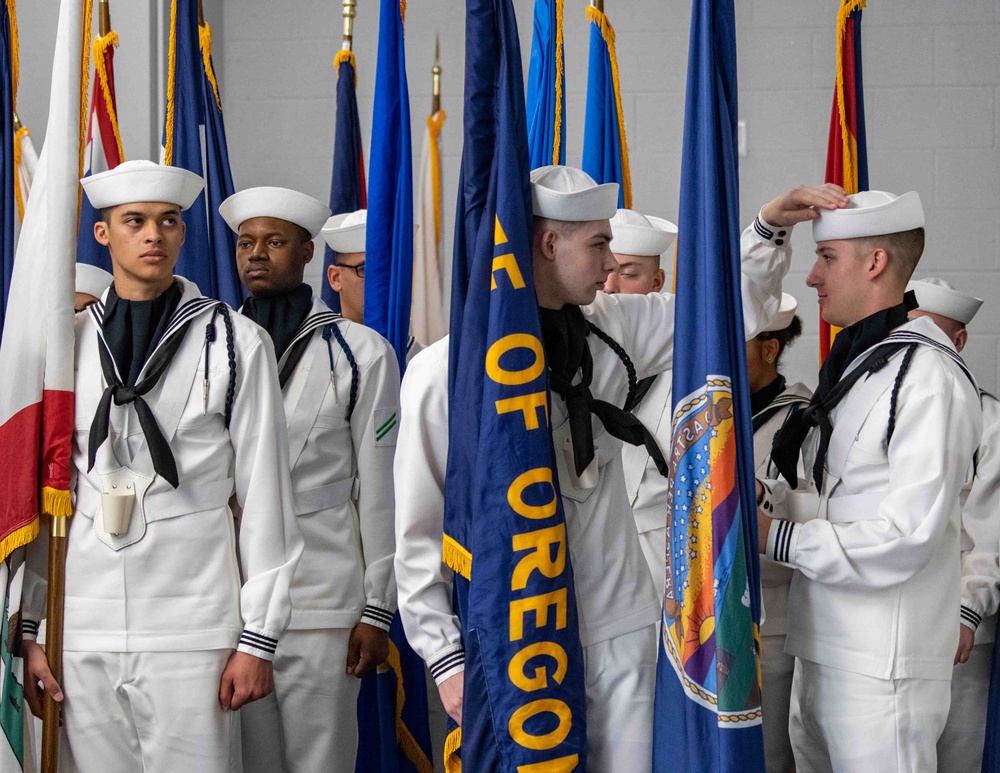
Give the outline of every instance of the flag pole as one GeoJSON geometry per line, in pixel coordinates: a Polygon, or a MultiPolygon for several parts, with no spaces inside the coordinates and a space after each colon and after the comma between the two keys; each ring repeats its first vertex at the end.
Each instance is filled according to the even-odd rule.
{"type": "Polygon", "coordinates": [[[22,124],[16,111],[14,111],[13,118],[14,131],[16,132],[23,128],[22,124]]]}
{"type": "Polygon", "coordinates": [[[602,13],[604,12],[604,0],[590,0],[589,4],[596,9],[602,13]]]}
{"type": "MultiPolygon", "coordinates": [[[[68,518],[63,515],[52,515],[50,523],[48,562],[48,582],[46,624],[46,654],[49,667],[56,682],[61,684],[63,675],[62,662],[65,583],[65,569],[68,529],[68,518]]],[[[43,713],[43,728],[41,773],[56,773],[58,768],[60,705],[46,691],[43,713]]]]}
{"type": "Polygon", "coordinates": [[[440,111],[441,81],[442,69],[440,65],[439,52],[439,35],[437,34],[435,46],[435,60],[432,69],[432,109],[431,114],[433,115],[440,111]]]}
{"type": "Polygon", "coordinates": [[[109,4],[109,0],[99,0],[99,33],[102,38],[111,32],[111,25],[109,4]]]}
{"type": "Polygon", "coordinates": [[[342,6],[343,26],[343,33],[342,50],[351,51],[353,44],[353,25],[356,14],[356,10],[357,0],[343,0],[342,6]]]}
{"type": "Polygon", "coordinates": [[[205,25],[205,21],[203,9],[202,0],[198,0],[198,24],[199,28],[205,25]]]}

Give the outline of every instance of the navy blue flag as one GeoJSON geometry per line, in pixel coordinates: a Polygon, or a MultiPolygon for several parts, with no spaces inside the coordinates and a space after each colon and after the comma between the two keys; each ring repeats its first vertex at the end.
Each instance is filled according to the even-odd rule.
{"type": "Polygon", "coordinates": [[[0,338],[2,333],[14,263],[15,245],[14,237],[17,214],[15,191],[16,172],[14,161],[15,132],[14,127],[14,96],[12,36],[12,26],[7,4],[3,2],[0,6],[0,184],[3,188],[0,192],[0,260],[2,264],[3,284],[0,300],[0,338]]]}
{"type": "MultiPolygon", "coordinates": [[[[330,209],[334,215],[353,212],[367,207],[363,150],[358,108],[356,96],[356,61],[353,52],[342,49],[335,58],[335,64],[338,68],[335,135],[330,200],[330,209]]],[[[321,298],[334,311],[340,311],[340,298],[327,281],[328,269],[335,261],[335,252],[327,245],[325,251],[321,298]]]]}
{"type": "Polygon", "coordinates": [[[736,44],[733,0],[693,0],[680,188],[673,374],[673,398],[670,502],[665,516],[668,527],[663,623],[659,648],[654,724],[654,770],[660,773],[688,770],[719,773],[764,771],[759,672],[759,629],[760,610],[752,433],[742,310],[738,178],[736,44]]]}
{"type": "Polygon", "coordinates": [[[527,111],[528,143],[531,169],[556,164],[565,164],[565,71],[563,53],[563,0],[535,0],[533,20],[533,34],[530,58],[527,94],[527,111]]]}
{"type": "Polygon", "coordinates": [[[604,13],[595,6],[587,5],[586,15],[591,24],[588,78],[582,163],[582,167],[598,184],[619,183],[619,208],[632,208],[631,178],[615,45],[615,32],[604,13]]]}
{"type": "Polygon", "coordinates": [[[399,0],[380,0],[380,23],[374,100],[369,199],[366,235],[365,303],[365,324],[383,335],[395,349],[402,374],[405,368],[407,343],[409,338],[413,258],[413,199],[411,129],[405,58],[403,20],[399,0]]]}
{"type": "Polygon", "coordinates": [[[1000,773],[1000,634],[995,639],[992,656],[990,685],[989,689],[985,743],[981,773],[1000,773]]]}
{"type": "Polygon", "coordinates": [[[185,245],[175,270],[178,274],[195,282],[203,294],[239,308],[246,295],[240,282],[235,257],[235,236],[218,212],[220,204],[234,192],[220,98],[211,58],[211,31],[207,24],[199,25],[197,0],[172,0],[166,116],[164,132],[164,164],[181,167],[204,177],[206,186],[191,208],[183,214],[186,230],[185,245]]]}
{"type": "Polygon", "coordinates": [[[446,483],[443,558],[455,572],[455,591],[465,650],[463,724],[448,736],[446,755],[459,747],[462,769],[482,773],[536,770],[581,771],[587,769],[584,678],[573,578],[548,415],[548,382],[532,268],[529,163],[520,51],[512,0],[467,0],[466,35],[466,68],[463,156],[456,223],[449,371],[449,450],[446,483]]]}

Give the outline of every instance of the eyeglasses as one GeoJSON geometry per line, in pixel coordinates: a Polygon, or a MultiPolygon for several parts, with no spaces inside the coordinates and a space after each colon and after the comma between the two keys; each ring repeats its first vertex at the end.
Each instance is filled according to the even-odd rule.
{"type": "Polygon", "coordinates": [[[342,264],[338,263],[336,265],[341,268],[351,269],[355,272],[359,279],[364,279],[365,273],[365,261],[355,265],[342,264]]]}

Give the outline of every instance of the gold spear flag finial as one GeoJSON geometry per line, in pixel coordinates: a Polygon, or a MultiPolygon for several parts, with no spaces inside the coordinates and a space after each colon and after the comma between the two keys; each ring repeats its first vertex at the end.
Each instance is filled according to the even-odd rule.
{"type": "Polygon", "coordinates": [[[439,41],[439,35],[437,35],[435,46],[435,60],[432,69],[433,88],[432,91],[432,114],[436,114],[440,109],[441,83],[441,77],[442,71],[439,54],[440,50],[439,41]]]}
{"type": "Polygon", "coordinates": [[[604,0],[590,0],[590,5],[602,13],[604,12],[604,0]]]}
{"type": "Polygon", "coordinates": [[[22,127],[22,124],[17,113],[16,114],[16,110],[13,115],[14,128],[15,132],[19,131],[22,127]]]}
{"type": "Polygon", "coordinates": [[[342,50],[351,51],[353,40],[353,22],[356,15],[356,10],[357,0],[343,0],[342,5],[342,12],[344,24],[343,29],[343,35],[342,50]]]}
{"type": "Polygon", "coordinates": [[[109,4],[109,0],[100,0],[99,5],[99,33],[102,38],[111,32],[111,25],[109,4]]]}

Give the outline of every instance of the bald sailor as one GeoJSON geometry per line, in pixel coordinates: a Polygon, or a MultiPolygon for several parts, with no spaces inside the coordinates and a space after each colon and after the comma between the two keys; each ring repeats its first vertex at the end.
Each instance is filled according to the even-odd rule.
{"type": "MultiPolygon", "coordinates": [[[[620,408],[639,379],[670,369],[673,352],[673,295],[609,295],[599,292],[616,263],[609,249],[618,193],[616,185],[599,186],[584,172],[567,167],[543,167],[530,173],[533,211],[532,258],[552,388],[550,406],[560,485],[572,558],[586,671],[588,762],[590,771],[650,771],[656,648],[655,629],[662,607],[645,565],[628,501],[621,458],[621,426],[634,426],[620,408]],[[582,388],[589,388],[590,402],[574,399],[582,388]],[[605,421],[594,420],[593,410],[605,414],[605,421]]],[[[430,666],[448,713],[461,725],[465,654],[451,596],[452,574],[442,563],[444,488],[448,448],[448,342],[443,340],[425,349],[408,367],[401,395],[401,429],[396,464],[397,538],[396,569],[402,619],[411,644],[430,666]]],[[[788,253],[787,229],[773,228],[769,221],[801,208],[836,206],[837,199],[820,189],[803,189],[769,203],[742,238],[744,311],[747,330],[752,336],[764,328],[776,314],[788,253]]]]}
{"type": "MultiPolygon", "coordinates": [[[[820,372],[817,390],[806,409],[794,411],[776,436],[771,458],[784,480],[758,485],[760,552],[795,571],[789,591],[786,651],[796,657],[789,733],[798,773],[818,771],[913,773],[938,770],[936,745],[947,721],[953,658],[958,644],[960,496],[983,426],[977,386],[946,335],[927,317],[907,318],[916,301],[905,289],[924,248],[924,214],[918,195],[869,191],[845,197],[840,209],[815,213],[812,219],[817,258],[806,280],[817,292],[824,320],[842,328],[820,372]],[[800,452],[806,480],[798,479],[800,452]]],[[[791,226],[795,217],[774,223],[791,226]]]]}
{"type": "MultiPolygon", "coordinates": [[[[961,552],[961,600],[958,647],[951,683],[951,704],[945,729],[938,743],[938,764],[941,771],[977,771],[981,768],[985,741],[987,705],[1000,594],[1000,440],[1000,400],[980,389],[983,414],[983,435],[962,491],[961,552]]],[[[932,277],[910,282],[908,289],[915,293],[918,307],[909,313],[911,317],[926,316],[942,329],[960,353],[968,341],[968,327],[984,301],[956,289],[944,280],[932,277]]]]}
{"type": "Polygon", "coordinates": [[[185,239],[181,213],[201,194],[203,179],[183,169],[132,160],[80,181],[91,203],[102,212],[93,236],[110,249],[114,280],[97,303],[76,317],[75,435],[72,451],[75,504],[68,535],[62,684],[54,682],[43,648],[33,641],[45,607],[46,536],[28,547],[33,583],[26,589],[23,626],[26,667],[25,697],[34,714],[40,714],[43,689],[63,704],[61,770],[85,773],[229,772],[233,711],[273,690],[272,658],[291,614],[290,584],[303,543],[293,516],[283,409],[272,345],[261,329],[172,272],[185,239]],[[232,497],[243,513],[238,535],[229,506],[232,497]]]}
{"type": "MultiPolygon", "coordinates": [[[[610,294],[646,294],[663,292],[666,274],[660,264],[662,254],[670,250],[677,237],[677,226],[665,219],[641,214],[633,210],[619,209],[610,220],[612,235],[610,247],[616,263],[604,285],[604,292],[610,294]]],[[[666,522],[669,481],[658,469],[656,463],[644,445],[623,444],[622,453],[624,475],[627,493],[631,504],[643,556],[649,569],[658,598],[662,599],[666,568],[666,522]]],[[[653,435],[661,450],[670,445],[671,417],[672,372],[667,370],[638,381],[629,403],[623,407],[632,412],[653,435]]]]}
{"type": "Polygon", "coordinates": [[[374,331],[331,312],[303,281],[305,268],[313,256],[313,242],[331,214],[326,204],[293,190],[261,186],[238,192],[220,205],[221,214],[237,236],[237,261],[241,280],[251,295],[240,312],[266,329],[274,342],[288,426],[289,456],[295,511],[306,545],[292,582],[292,620],[275,653],[275,702],[248,707],[242,717],[245,771],[270,772],[278,767],[288,773],[351,773],[354,769],[358,733],[356,708],[361,676],[386,660],[389,652],[388,631],[397,605],[393,574],[394,524],[392,469],[398,418],[399,375],[396,357],[387,342],[374,331]],[[280,748],[282,760],[277,764],[267,762],[266,752],[280,748]]]}
{"type": "MultiPolygon", "coordinates": [[[[326,280],[340,296],[342,313],[349,320],[358,324],[364,324],[364,291],[367,217],[367,209],[350,213],[332,216],[322,230],[322,235],[335,254],[335,261],[328,267],[326,280]]],[[[411,333],[407,341],[407,363],[424,348],[411,333]]]]}
{"type": "MultiPolygon", "coordinates": [[[[769,326],[746,344],[748,372],[750,389],[756,475],[761,478],[772,477],[771,448],[774,436],[791,411],[808,403],[812,393],[803,383],[788,384],[780,372],[781,359],[787,349],[802,333],[802,323],[796,312],[798,304],[793,296],[783,292],[779,312],[769,326]]],[[[763,610],[761,625],[762,722],[767,773],[785,773],[794,769],[788,726],[794,658],[784,651],[787,617],[788,590],[793,570],[761,556],[761,594],[763,610]]]]}

